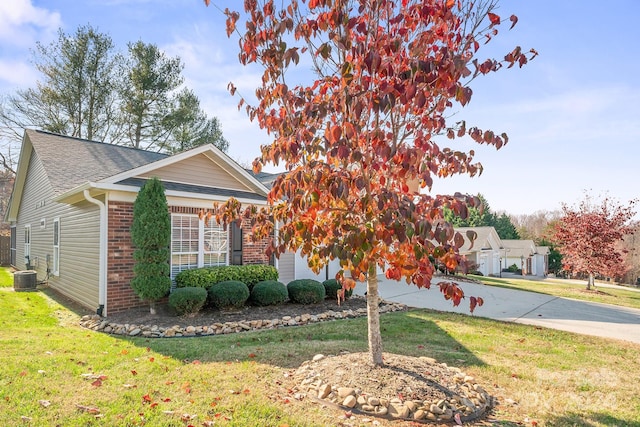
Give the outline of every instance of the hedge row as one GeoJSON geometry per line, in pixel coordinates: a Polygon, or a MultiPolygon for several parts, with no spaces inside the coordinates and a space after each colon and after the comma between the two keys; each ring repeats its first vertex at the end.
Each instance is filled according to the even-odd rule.
{"type": "Polygon", "coordinates": [[[267,280],[278,280],[278,271],[274,266],[264,265],[232,265],[230,266],[220,266],[208,267],[186,270],[179,273],[176,277],[176,285],[178,288],[187,287],[201,287],[207,289],[217,283],[228,281],[237,281],[245,283],[251,289],[256,283],[267,280]]]}
{"type": "MultiPolygon", "coordinates": [[[[194,314],[202,308],[204,303],[203,294],[210,305],[222,310],[242,308],[248,301],[253,305],[264,306],[281,304],[289,300],[295,303],[304,304],[317,304],[326,298],[337,299],[337,291],[342,287],[336,280],[332,279],[322,282],[310,279],[301,279],[292,281],[286,286],[277,280],[278,276],[277,270],[273,266],[259,265],[248,265],[244,266],[224,266],[203,268],[183,271],[176,278],[177,287],[168,301],[178,314],[194,314]]],[[[348,291],[344,294],[347,298],[351,296],[352,291],[348,291]]]]}

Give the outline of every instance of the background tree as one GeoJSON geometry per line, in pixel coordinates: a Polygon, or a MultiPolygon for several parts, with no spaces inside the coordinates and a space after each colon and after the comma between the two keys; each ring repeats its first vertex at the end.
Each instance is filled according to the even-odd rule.
{"type": "Polygon", "coordinates": [[[511,221],[510,217],[504,212],[502,214],[493,216],[494,220],[492,225],[501,239],[511,239],[516,240],[520,239],[518,232],[515,227],[511,221]]]}
{"type": "Polygon", "coordinates": [[[630,226],[630,232],[624,236],[621,246],[625,254],[625,258],[624,262],[627,267],[626,275],[623,279],[625,283],[631,284],[636,286],[640,285],[640,224],[638,221],[634,221],[630,226]]]}
{"type": "Polygon", "coordinates": [[[476,196],[481,201],[481,206],[475,207],[470,207],[465,218],[455,214],[454,210],[444,207],[444,217],[446,221],[451,223],[456,227],[480,227],[487,226],[494,227],[498,235],[502,239],[520,239],[518,233],[509,216],[505,213],[498,215],[492,212],[489,203],[481,193],[476,196]]]}
{"type": "Polygon", "coordinates": [[[561,217],[561,211],[557,210],[553,211],[540,210],[530,214],[510,215],[511,220],[522,239],[528,239],[533,240],[538,244],[542,245],[541,240],[548,240],[547,237],[553,228],[553,224],[561,217]]]}
{"type": "MultiPolygon", "coordinates": [[[[379,318],[377,268],[385,269],[385,277],[429,288],[434,269],[429,257],[454,269],[460,258],[456,250],[464,241],[444,219],[443,207],[447,207],[464,219],[468,205],[478,206],[477,198],[458,194],[451,196],[411,192],[409,183],[419,180],[422,187],[431,188],[434,178],[461,174],[476,175],[481,168],[469,153],[439,147],[439,134],[453,139],[467,135],[474,141],[499,148],[507,142],[507,135],[467,126],[465,122],[446,124],[452,104],[467,105],[473,92],[467,84],[477,76],[529,61],[519,47],[507,54],[503,62],[490,59],[482,62],[474,58],[482,43],[496,35],[502,19],[494,13],[495,1],[366,1],[334,2],[319,0],[280,2],[254,0],[244,2],[245,21],[237,28],[242,28],[239,58],[242,64],[257,63],[264,67],[256,104],[247,106],[248,115],[273,137],[272,143],[262,146],[262,155],[254,163],[254,172],[259,172],[264,164],[284,162],[286,170],[274,183],[267,199],[273,209],[247,208],[243,213],[254,220],[254,238],[274,235],[274,221],[278,223],[278,238],[269,249],[277,253],[300,250],[314,271],[318,271],[331,259],[339,259],[343,271],[338,277],[346,288],[354,285],[353,279],[367,281],[368,339],[372,364],[383,365],[379,318]],[[288,80],[301,55],[306,55],[305,64],[312,64],[316,78],[306,86],[288,80]]],[[[232,200],[218,209],[218,219],[227,223],[242,214],[238,201],[232,200]]],[[[458,305],[465,294],[453,282],[439,285],[445,297],[458,305]]],[[[232,35],[241,17],[240,12],[227,11],[227,33],[232,35]]],[[[471,310],[480,301],[470,297],[471,310]]]]}
{"type": "Polygon", "coordinates": [[[445,207],[444,212],[444,217],[446,221],[452,224],[456,227],[472,227],[493,226],[495,222],[495,214],[492,213],[489,203],[483,195],[479,193],[476,197],[480,200],[480,205],[476,207],[475,206],[469,207],[465,217],[458,215],[451,209],[445,207]]]}
{"type": "Polygon", "coordinates": [[[14,174],[20,144],[25,128],[35,128],[70,136],[173,153],[210,142],[225,151],[229,144],[223,137],[220,124],[216,118],[208,118],[194,92],[184,87],[182,73],[183,66],[179,58],[168,58],[155,45],[138,42],[130,45],[127,58],[117,51],[110,36],[99,32],[90,26],[81,26],[72,35],[59,31],[58,40],[48,45],[37,44],[33,54],[33,63],[41,76],[35,87],[3,95],[0,104],[0,166],[14,174]]]}
{"type": "Polygon", "coordinates": [[[211,143],[223,151],[227,150],[229,145],[228,141],[224,138],[219,121],[215,117],[209,118],[205,112],[200,108],[200,101],[196,95],[189,89],[183,89],[174,99],[175,104],[170,115],[166,118],[165,122],[168,129],[171,129],[169,139],[165,144],[163,151],[171,153],[175,153],[187,150],[204,144],[211,143]]]}
{"type": "Polygon", "coordinates": [[[562,205],[563,215],[555,225],[552,238],[562,256],[563,269],[574,274],[583,274],[588,276],[587,290],[591,290],[596,275],[601,275],[609,277],[618,277],[624,274],[624,250],[620,248],[624,235],[631,233],[630,221],[635,214],[634,207],[638,200],[632,200],[625,206],[607,197],[598,202],[588,195],[576,206],[562,205]]]}
{"type": "Polygon", "coordinates": [[[123,125],[125,126],[125,144],[135,148],[150,149],[160,149],[170,137],[171,127],[175,122],[170,119],[173,108],[172,92],[176,91],[182,84],[184,80],[181,73],[184,66],[179,57],[169,58],[154,44],[147,44],[139,41],[128,45],[128,57],[122,73],[125,77],[119,87],[120,93],[123,125]]]}
{"type": "Polygon", "coordinates": [[[151,314],[155,314],[155,302],[166,295],[171,287],[169,257],[170,253],[169,248],[171,237],[171,226],[170,215],[163,185],[158,178],[150,178],[141,188],[134,203],[134,216],[131,231],[132,241],[135,247],[133,255],[135,262],[131,284],[134,291],[141,299],[149,301],[151,314]]]}
{"type": "Polygon", "coordinates": [[[25,127],[35,127],[48,131],[76,137],[103,141],[109,138],[113,130],[115,114],[114,106],[115,98],[113,83],[113,72],[119,57],[116,52],[111,38],[89,26],[80,26],[73,35],[59,30],[57,41],[47,45],[37,43],[33,55],[34,66],[42,74],[42,80],[37,82],[36,87],[18,91],[14,94],[5,97],[0,112],[0,120],[4,135],[20,141],[25,127]]]}

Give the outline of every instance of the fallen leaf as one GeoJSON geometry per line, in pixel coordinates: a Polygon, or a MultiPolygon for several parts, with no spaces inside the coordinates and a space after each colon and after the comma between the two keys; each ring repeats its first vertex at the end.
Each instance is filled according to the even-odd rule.
{"type": "Polygon", "coordinates": [[[27,371],[22,371],[18,374],[21,376],[25,376],[27,375],[27,371]]]}
{"type": "Polygon", "coordinates": [[[456,423],[456,424],[461,425],[462,425],[462,423],[461,418],[459,413],[456,413],[454,417],[454,419],[456,423]]]}
{"type": "Polygon", "coordinates": [[[159,405],[158,402],[154,402],[150,404],[150,408],[154,408],[158,406],[159,405]]]}
{"type": "Polygon", "coordinates": [[[161,400],[166,403],[166,402],[170,402],[171,400],[171,398],[165,398],[161,400]]]}
{"type": "Polygon", "coordinates": [[[150,357],[149,360],[149,362],[154,362],[155,360],[155,358],[154,357],[150,357]]]}
{"type": "Polygon", "coordinates": [[[82,410],[80,411],[86,412],[92,414],[98,414],[101,412],[100,411],[97,407],[89,406],[82,405],[76,404],[77,409],[82,410]]]}
{"type": "Polygon", "coordinates": [[[102,386],[102,381],[99,379],[97,379],[90,384],[95,387],[99,387],[102,386]]]}
{"type": "Polygon", "coordinates": [[[131,374],[135,376],[136,375],[138,374],[136,370],[131,370],[131,374]]]}
{"type": "Polygon", "coordinates": [[[202,363],[198,360],[194,360],[192,363],[192,364],[197,365],[201,364],[202,363]]]}
{"type": "Polygon", "coordinates": [[[36,371],[40,374],[44,375],[45,373],[46,375],[46,371],[42,370],[41,370],[36,371]]]}
{"type": "Polygon", "coordinates": [[[150,396],[148,395],[150,394],[147,394],[142,397],[144,403],[145,402],[151,402],[152,400],[150,396]]]}
{"type": "Polygon", "coordinates": [[[25,416],[21,416],[21,420],[24,422],[31,422],[32,418],[30,417],[25,416]]]}
{"type": "Polygon", "coordinates": [[[126,388],[136,388],[137,386],[138,385],[130,384],[124,384],[123,387],[126,388]]]}
{"type": "Polygon", "coordinates": [[[128,350],[127,349],[123,349],[121,352],[122,355],[126,355],[128,354],[128,350]]]}
{"type": "Polygon", "coordinates": [[[42,406],[46,408],[50,406],[51,404],[51,402],[47,400],[39,400],[38,403],[42,406]]]}

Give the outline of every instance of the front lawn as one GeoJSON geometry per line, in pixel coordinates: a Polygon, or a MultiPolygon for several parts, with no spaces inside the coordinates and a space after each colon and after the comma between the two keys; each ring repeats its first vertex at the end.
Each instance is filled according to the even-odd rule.
{"type": "MultiPolygon", "coordinates": [[[[0,296],[0,425],[50,426],[204,426],[372,426],[374,418],[356,415],[346,419],[344,411],[318,405],[310,399],[297,400],[285,374],[318,353],[336,354],[342,351],[366,351],[366,318],[321,323],[308,326],[212,337],[168,339],[123,338],[80,329],[77,315],[49,297],[50,290],[14,293],[10,288],[2,288],[0,296]]],[[[640,381],[634,380],[640,370],[639,345],[462,315],[414,310],[382,315],[382,332],[385,351],[413,356],[429,356],[463,369],[498,399],[499,403],[491,417],[476,425],[520,426],[623,426],[640,427],[640,381]]],[[[381,426],[412,426],[410,422],[391,422],[376,418],[381,426]]]]}

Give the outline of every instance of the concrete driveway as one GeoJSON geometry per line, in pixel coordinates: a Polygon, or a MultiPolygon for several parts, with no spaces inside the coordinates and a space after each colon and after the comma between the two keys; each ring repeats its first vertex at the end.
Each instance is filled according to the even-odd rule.
{"type": "MultiPolygon", "coordinates": [[[[640,344],[640,310],[622,307],[563,298],[472,283],[460,282],[459,286],[463,289],[466,296],[483,297],[484,305],[475,309],[474,315],[493,319],[540,326],[583,334],[629,341],[640,344]]],[[[469,306],[468,299],[463,300],[458,307],[453,307],[452,302],[444,300],[436,284],[444,278],[434,278],[431,289],[419,289],[415,286],[387,279],[383,276],[379,276],[379,292],[383,299],[402,303],[412,307],[433,309],[440,311],[469,314],[469,306]]],[[[356,294],[363,295],[366,290],[366,284],[359,283],[355,290],[356,294]]]]}

